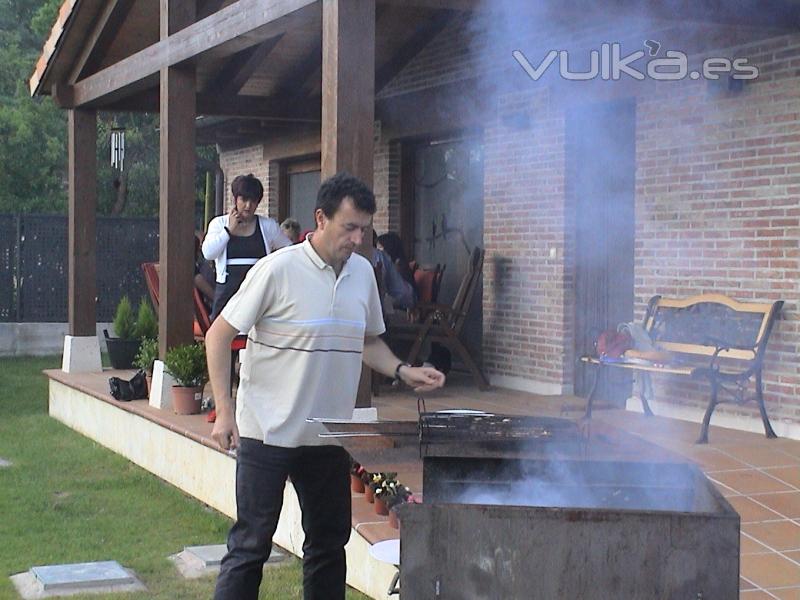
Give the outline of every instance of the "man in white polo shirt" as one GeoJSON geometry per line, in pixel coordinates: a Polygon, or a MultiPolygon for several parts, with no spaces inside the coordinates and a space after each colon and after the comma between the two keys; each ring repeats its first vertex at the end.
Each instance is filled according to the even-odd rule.
{"type": "Polygon", "coordinates": [[[421,392],[443,386],[445,375],[432,368],[408,366],[397,358],[378,336],[385,330],[372,264],[355,252],[369,228],[376,208],[373,193],[356,178],[340,172],[320,186],[315,212],[316,230],[305,242],[269,254],[251,269],[237,294],[231,299],[206,335],[209,371],[218,413],[212,435],[223,449],[238,448],[236,484],[237,519],[228,536],[228,552],[222,562],[215,594],[216,600],[245,600],[257,598],[263,567],[279,517],[286,478],[290,477],[299,498],[305,535],[303,565],[304,600],[338,600],[344,598],[346,568],[344,547],[349,538],[351,523],[348,454],[320,437],[321,425],[306,422],[309,417],[350,418],[354,407],[362,361],[374,370],[399,379],[421,392]],[[230,342],[239,331],[248,331],[246,357],[241,367],[235,419],[227,385],[230,368],[230,342]]]}

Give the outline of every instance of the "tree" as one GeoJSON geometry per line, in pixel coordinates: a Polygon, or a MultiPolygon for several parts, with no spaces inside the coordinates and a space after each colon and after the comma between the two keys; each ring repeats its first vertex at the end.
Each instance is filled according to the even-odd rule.
{"type": "MultiPolygon", "coordinates": [[[[30,98],[28,80],[60,8],[61,0],[0,0],[0,213],[61,213],[67,210],[67,179],[66,112],[56,107],[49,97],[30,98]]],[[[142,113],[102,113],[98,114],[97,143],[98,177],[98,213],[143,216],[155,216],[158,211],[158,182],[159,160],[158,114],[142,113]],[[125,170],[120,172],[110,166],[110,131],[113,126],[124,127],[126,140],[125,170]]],[[[202,177],[198,177],[198,197],[202,196],[203,184],[202,177]]],[[[203,149],[203,155],[217,155],[213,149],[203,149]]]]}

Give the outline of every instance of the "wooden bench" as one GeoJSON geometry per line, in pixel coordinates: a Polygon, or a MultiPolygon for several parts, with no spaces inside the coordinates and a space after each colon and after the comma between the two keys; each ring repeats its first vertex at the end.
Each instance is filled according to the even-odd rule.
{"type": "Polygon", "coordinates": [[[707,380],[710,385],[710,398],[703,420],[699,443],[707,443],[709,422],[718,403],[733,402],[740,404],[752,399],[757,402],[767,438],[777,437],[771,426],[764,404],[762,384],[762,369],[767,343],[776,318],[784,301],[769,303],[742,303],[720,294],[705,294],[686,298],[666,298],[655,295],[650,301],[642,324],[659,352],[641,357],[630,351],[619,358],[583,356],[580,361],[597,367],[594,383],[587,399],[586,418],[591,418],[593,400],[600,379],[609,367],[635,370],[642,373],[641,400],[645,414],[652,415],[647,396],[651,394],[650,373],[661,373],[707,380]],[[751,398],[747,394],[751,378],[755,384],[755,395],[751,398]]]}

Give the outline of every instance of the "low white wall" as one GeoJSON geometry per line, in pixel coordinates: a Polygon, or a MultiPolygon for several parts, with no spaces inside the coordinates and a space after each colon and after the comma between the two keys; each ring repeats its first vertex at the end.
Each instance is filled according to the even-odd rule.
{"type": "MultiPolygon", "coordinates": [[[[236,516],[235,489],[235,459],[140,416],[123,410],[83,392],[51,379],[49,383],[49,414],[69,427],[117,453],[231,518],[236,516]]],[[[379,562],[369,555],[370,543],[353,530],[346,548],[348,569],[346,582],[375,600],[390,600],[386,592],[396,569],[390,565],[379,562]]],[[[298,556],[302,556],[303,535],[299,505],[293,486],[287,482],[284,493],[283,507],[273,542],[298,556]]]]}
{"type": "MultiPolygon", "coordinates": [[[[60,355],[64,348],[64,336],[68,334],[68,323],[0,323],[0,356],[27,356],[60,355]]],[[[100,342],[101,351],[106,351],[103,333],[103,329],[108,329],[109,333],[113,336],[113,328],[111,323],[98,323],[96,331],[100,342]]]]}

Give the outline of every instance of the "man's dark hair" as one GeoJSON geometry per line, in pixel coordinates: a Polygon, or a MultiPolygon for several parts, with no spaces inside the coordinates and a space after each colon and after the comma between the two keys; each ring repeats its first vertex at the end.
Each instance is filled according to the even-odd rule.
{"type": "Polygon", "coordinates": [[[315,209],[321,209],[327,218],[332,218],[338,209],[344,197],[350,197],[353,201],[355,208],[372,216],[376,211],[376,206],[374,194],[364,183],[355,177],[345,172],[339,172],[322,183],[319,190],[315,209]]]}
{"type": "Polygon", "coordinates": [[[246,199],[260,202],[263,197],[263,184],[252,173],[247,175],[240,175],[234,178],[231,184],[231,192],[234,199],[241,196],[246,199]]]}

